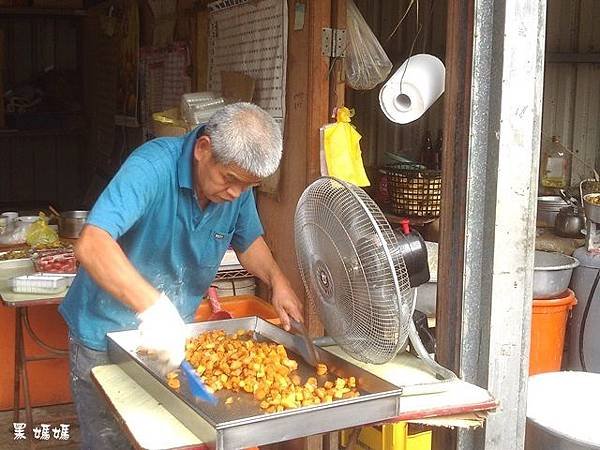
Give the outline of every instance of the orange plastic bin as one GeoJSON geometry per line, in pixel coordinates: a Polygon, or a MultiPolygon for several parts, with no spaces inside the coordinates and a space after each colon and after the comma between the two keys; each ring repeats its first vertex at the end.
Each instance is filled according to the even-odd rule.
{"type": "MultiPolygon", "coordinates": [[[[279,325],[280,321],[276,312],[271,304],[260,298],[252,295],[241,295],[243,296],[222,297],[219,299],[222,309],[232,314],[234,318],[257,316],[274,324],[279,325]]],[[[208,320],[212,312],[208,301],[202,301],[197,310],[195,316],[195,321],[203,321],[208,320]]]]}
{"type": "Polygon", "coordinates": [[[538,373],[559,371],[561,367],[567,320],[571,310],[577,302],[573,292],[569,289],[566,296],[554,299],[534,299],[531,332],[531,344],[529,374],[533,375],[538,373]]]}

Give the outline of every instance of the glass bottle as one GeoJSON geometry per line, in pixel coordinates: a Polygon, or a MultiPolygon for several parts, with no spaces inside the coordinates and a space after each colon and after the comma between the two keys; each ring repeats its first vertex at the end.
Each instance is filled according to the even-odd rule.
{"type": "Polygon", "coordinates": [[[424,142],[421,155],[421,162],[429,169],[433,169],[434,163],[435,165],[434,158],[434,152],[432,139],[430,131],[427,131],[424,142]]]}
{"type": "Polygon", "coordinates": [[[564,188],[569,186],[570,180],[569,172],[570,164],[570,154],[565,150],[561,144],[558,136],[552,136],[551,142],[543,149],[541,165],[541,183],[543,187],[558,188],[564,188]]]}
{"type": "Polygon", "coordinates": [[[434,161],[435,164],[434,169],[436,170],[440,170],[441,168],[441,155],[443,144],[443,131],[439,130],[438,134],[438,138],[434,147],[434,156],[435,154],[434,161]]]}

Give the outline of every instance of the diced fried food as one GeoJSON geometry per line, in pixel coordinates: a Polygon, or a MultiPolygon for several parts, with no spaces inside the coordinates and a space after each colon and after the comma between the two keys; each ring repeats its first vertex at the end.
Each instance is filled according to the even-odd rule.
{"type": "MultiPolygon", "coordinates": [[[[356,379],[352,377],[347,378],[337,377],[334,381],[317,377],[328,375],[328,367],[321,362],[316,368],[315,375],[308,377],[304,382],[298,373],[298,362],[292,359],[283,345],[266,342],[259,342],[253,339],[251,331],[239,330],[231,336],[220,329],[206,332],[187,341],[186,345],[185,356],[205,383],[210,392],[225,390],[232,392],[245,392],[253,395],[260,408],[268,413],[278,412],[289,409],[331,402],[335,399],[352,398],[359,395],[356,379]]],[[[172,388],[179,387],[178,370],[167,375],[167,381],[172,388]]],[[[227,397],[224,404],[231,404],[234,397],[227,397]]]]}
{"type": "Polygon", "coordinates": [[[172,379],[168,379],[167,384],[173,389],[179,389],[180,387],[180,380],[177,378],[170,378],[172,379]]]}

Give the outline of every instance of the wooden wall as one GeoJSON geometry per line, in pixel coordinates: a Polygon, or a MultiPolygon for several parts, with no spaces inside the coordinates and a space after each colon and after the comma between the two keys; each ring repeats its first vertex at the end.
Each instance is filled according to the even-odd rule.
{"type": "Polygon", "coordinates": [[[73,16],[65,17],[55,16],[51,17],[41,16],[0,16],[0,28],[4,33],[6,44],[6,61],[3,67],[4,77],[6,88],[11,88],[20,83],[28,81],[37,74],[48,68],[53,67],[64,70],[78,70],[78,58],[77,47],[79,18],[73,16]]]}
{"type": "Polygon", "coordinates": [[[553,135],[559,135],[564,146],[574,151],[577,158],[573,160],[572,173],[572,181],[577,182],[584,177],[589,177],[591,173],[578,158],[591,166],[600,167],[600,28],[598,24],[600,20],[600,2],[596,0],[548,0],[546,49],[547,53],[544,90],[543,120],[542,127],[544,136],[547,140],[553,135]]]}
{"type": "MultiPolygon", "coordinates": [[[[83,139],[83,122],[80,112],[69,116],[56,115],[33,124],[25,131],[2,129],[0,133],[0,209],[27,209],[46,208],[49,203],[60,209],[73,209],[79,207],[83,189],[81,176],[83,139]]],[[[2,93],[31,81],[45,71],[53,68],[64,73],[68,71],[74,75],[68,80],[80,81],[79,33],[82,19],[77,16],[31,16],[1,15],[0,20],[0,31],[4,38],[1,66],[3,84],[2,93]]],[[[65,89],[75,97],[81,98],[81,84],[68,83],[65,89]]]]}
{"type": "MultiPolygon", "coordinates": [[[[382,165],[385,152],[399,153],[412,158],[418,158],[422,147],[426,131],[431,131],[434,141],[443,126],[444,95],[420,119],[410,124],[401,125],[389,121],[380,109],[378,97],[380,85],[369,91],[355,91],[348,88],[346,105],[355,108],[356,114],[353,121],[362,135],[361,147],[365,164],[369,166],[382,165]]],[[[388,2],[361,0],[354,0],[358,7],[394,65],[391,74],[408,58],[416,31],[416,11],[414,6],[393,36],[389,37],[410,4],[411,0],[388,2]]],[[[419,15],[422,28],[415,43],[413,54],[430,53],[444,61],[446,33],[446,16],[447,2],[443,0],[421,0],[419,4],[419,15]]]]}
{"type": "MultiPolygon", "coordinates": [[[[288,0],[289,24],[285,130],[283,159],[281,165],[281,176],[277,196],[259,194],[258,205],[261,219],[265,229],[265,237],[279,265],[290,280],[295,291],[301,297],[304,293],[304,289],[297,267],[294,240],[294,215],[297,202],[307,184],[319,175],[313,170],[318,167],[319,130],[320,126],[327,122],[329,106],[327,100],[329,95],[328,60],[320,55],[320,28],[329,26],[331,9],[330,2],[318,0],[307,1],[304,27],[300,30],[294,30],[294,0],[288,0]]],[[[315,315],[314,309],[306,305],[305,316],[313,334],[319,333],[320,325],[315,315]]]]}

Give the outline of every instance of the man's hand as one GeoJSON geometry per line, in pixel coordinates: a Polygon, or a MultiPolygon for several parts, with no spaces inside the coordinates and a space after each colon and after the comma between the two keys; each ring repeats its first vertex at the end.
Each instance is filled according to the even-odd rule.
{"type": "Polygon", "coordinates": [[[286,331],[290,331],[290,316],[298,322],[303,322],[302,304],[288,283],[287,279],[285,279],[273,284],[272,291],[272,303],[281,321],[283,327],[286,331]]]}
{"type": "Polygon", "coordinates": [[[139,330],[140,332],[140,340],[139,347],[147,351],[155,354],[160,364],[164,365],[163,369],[170,371],[178,367],[184,359],[185,355],[186,333],[185,325],[176,308],[165,294],[161,293],[160,297],[149,307],[137,315],[140,320],[139,330]]]}
{"type": "Polygon", "coordinates": [[[290,331],[290,316],[299,322],[303,322],[302,304],[291,287],[288,280],[275,261],[269,249],[262,236],[256,239],[243,253],[237,253],[238,258],[244,268],[267,284],[272,290],[272,303],[281,320],[282,325],[286,331],[290,331]]]}

